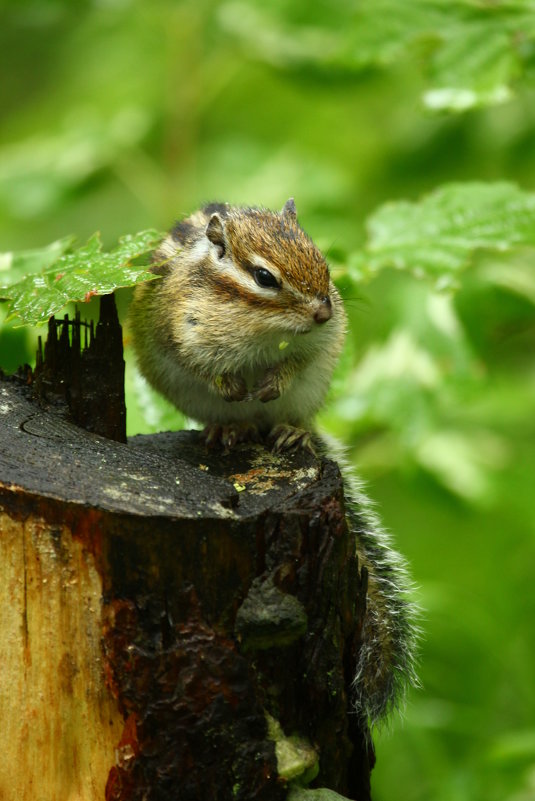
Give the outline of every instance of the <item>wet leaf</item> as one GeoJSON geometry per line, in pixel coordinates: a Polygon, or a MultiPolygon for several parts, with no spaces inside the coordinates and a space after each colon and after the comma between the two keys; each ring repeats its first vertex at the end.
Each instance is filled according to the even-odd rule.
{"type": "Polygon", "coordinates": [[[103,251],[99,233],[94,234],[86,244],[72,251],[64,252],[70,244],[71,240],[66,239],[40,250],[10,256],[18,278],[24,266],[30,268],[26,275],[13,282],[0,288],[0,298],[8,300],[8,319],[18,318],[21,323],[28,324],[45,323],[53,315],[58,313],[68,302],[88,302],[93,296],[113,293],[116,288],[131,286],[157,277],[147,269],[147,264],[133,264],[134,260],[150,253],[161,240],[162,235],[152,229],[120,238],[118,246],[109,252],[103,251]]]}

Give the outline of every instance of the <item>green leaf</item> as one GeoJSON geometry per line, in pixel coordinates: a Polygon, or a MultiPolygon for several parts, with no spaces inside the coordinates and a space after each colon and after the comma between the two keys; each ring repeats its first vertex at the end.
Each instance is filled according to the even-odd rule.
{"type": "Polygon", "coordinates": [[[388,204],[378,209],[368,220],[368,244],[365,251],[353,254],[347,271],[357,278],[365,274],[375,273],[386,267],[393,267],[435,279],[438,287],[454,286],[458,272],[468,266],[475,252],[483,248],[493,251],[505,251],[520,245],[535,245],[535,194],[526,192],[513,184],[502,182],[493,184],[475,183],[446,185],[416,203],[402,201],[388,204]]]}
{"type": "Polygon", "coordinates": [[[134,265],[132,261],[154,250],[163,235],[151,229],[134,235],[128,235],[121,238],[117,247],[109,252],[103,252],[99,233],[94,234],[87,243],[74,251],[61,253],[63,246],[67,247],[68,241],[64,240],[40,251],[23,254],[19,261],[14,257],[19,270],[25,262],[32,267],[46,265],[38,272],[31,272],[8,286],[0,287],[0,298],[9,300],[7,320],[18,317],[23,324],[43,324],[53,315],[58,313],[69,302],[85,302],[95,295],[109,294],[119,287],[131,286],[140,282],[157,278],[153,273],[147,271],[146,265],[134,265]]]}

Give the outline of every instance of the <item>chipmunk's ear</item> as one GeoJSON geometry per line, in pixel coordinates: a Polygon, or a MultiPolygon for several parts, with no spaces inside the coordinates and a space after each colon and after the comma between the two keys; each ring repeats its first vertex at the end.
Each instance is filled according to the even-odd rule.
{"type": "Polygon", "coordinates": [[[297,221],[297,213],[294,199],[293,197],[288,199],[283,208],[281,212],[282,216],[288,217],[294,221],[297,221]]]}
{"type": "Polygon", "coordinates": [[[212,242],[216,247],[219,260],[225,255],[227,247],[225,238],[224,227],[221,217],[217,213],[213,213],[206,227],[206,235],[210,242],[212,242]]]}

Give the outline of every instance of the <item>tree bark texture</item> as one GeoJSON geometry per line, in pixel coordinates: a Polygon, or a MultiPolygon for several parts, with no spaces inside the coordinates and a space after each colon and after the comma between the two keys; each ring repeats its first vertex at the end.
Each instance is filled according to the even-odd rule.
{"type": "Polygon", "coordinates": [[[276,456],[259,445],[241,446],[229,453],[208,451],[196,431],[135,437],[126,444],[91,433],[37,404],[22,380],[0,379],[0,685],[0,798],[9,801],[72,799],[79,801],[198,801],[277,801],[286,797],[293,781],[329,788],[349,798],[367,801],[373,756],[366,725],[351,714],[351,685],[365,608],[365,578],[359,572],[353,539],[345,521],[342,482],[336,465],[304,453],[276,456]]]}

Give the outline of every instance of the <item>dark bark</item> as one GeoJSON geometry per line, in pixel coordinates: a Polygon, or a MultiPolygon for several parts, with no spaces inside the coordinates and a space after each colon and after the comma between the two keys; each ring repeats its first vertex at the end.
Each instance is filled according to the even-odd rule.
{"type": "Polygon", "coordinates": [[[43,355],[40,337],[35,369],[31,378],[36,398],[45,404],[64,404],[70,419],[84,429],[121,442],[126,442],[126,410],[124,394],[124,366],[121,329],[113,295],[101,297],[99,320],[96,327],[91,323],[82,322],[78,311],[73,321],[66,314],[62,322],[51,317],[48,324],[48,334],[43,355]]]}

